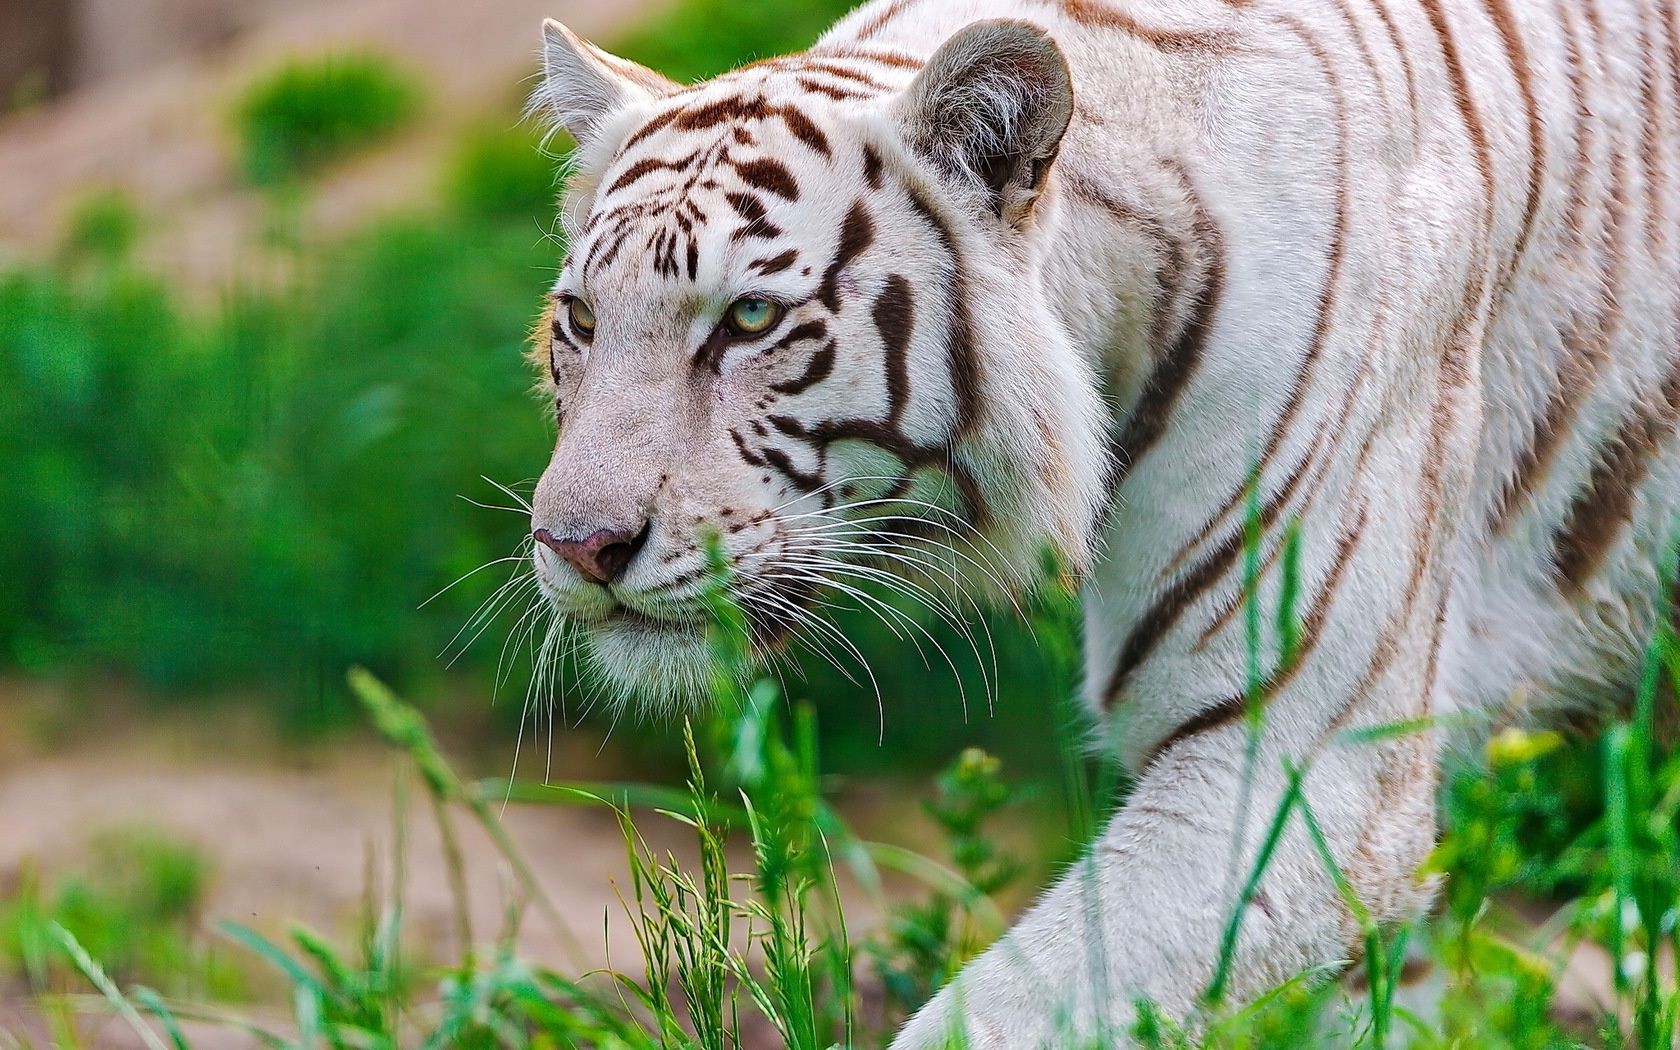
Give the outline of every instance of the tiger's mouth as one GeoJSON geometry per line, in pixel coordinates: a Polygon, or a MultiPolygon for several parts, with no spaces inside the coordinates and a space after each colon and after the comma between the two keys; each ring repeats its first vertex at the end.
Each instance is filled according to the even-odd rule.
{"type": "Polygon", "coordinates": [[[615,629],[637,632],[656,633],[676,631],[705,632],[707,622],[701,617],[683,614],[661,615],[640,610],[621,602],[605,613],[589,621],[586,625],[590,630],[615,629]]]}
{"type": "MultiPolygon", "coordinates": [[[[657,707],[703,701],[713,680],[712,671],[720,657],[715,647],[712,617],[702,610],[645,611],[616,600],[611,608],[577,620],[587,638],[594,665],[625,697],[633,697],[657,707]]],[[[746,629],[745,652],[750,662],[761,663],[784,649],[796,634],[801,615],[816,596],[816,588],[796,592],[775,588],[774,605],[764,602],[765,593],[757,589],[738,591],[733,597],[743,614],[746,629]]]]}

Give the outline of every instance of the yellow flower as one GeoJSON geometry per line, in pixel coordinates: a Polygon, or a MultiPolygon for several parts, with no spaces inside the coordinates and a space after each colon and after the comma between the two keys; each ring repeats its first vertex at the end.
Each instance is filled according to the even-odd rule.
{"type": "Polygon", "coordinates": [[[1515,727],[1508,727],[1490,738],[1485,749],[1489,763],[1495,766],[1517,765],[1533,761],[1558,748],[1563,742],[1561,735],[1552,731],[1531,732],[1515,727]]]}

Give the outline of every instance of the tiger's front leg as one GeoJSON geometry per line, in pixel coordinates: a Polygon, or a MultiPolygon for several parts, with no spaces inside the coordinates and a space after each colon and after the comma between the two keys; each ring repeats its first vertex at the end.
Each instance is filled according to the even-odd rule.
{"type": "MultiPolygon", "coordinates": [[[[902,1048],[943,1046],[958,1032],[961,1046],[1006,1048],[1125,1044],[1141,999],[1152,1000],[1168,1018],[1191,1019],[1219,969],[1222,939],[1267,830],[1287,792],[1278,745],[1266,743],[1245,788],[1245,726],[1238,721],[1169,746],[1145,771],[1134,794],[1082,862],[1066,873],[1011,931],[915,1017],[893,1045],[902,1048]],[[1232,855],[1245,799],[1241,853],[1232,855]]],[[[1305,777],[1304,795],[1347,876],[1379,920],[1412,916],[1426,903],[1428,893],[1413,875],[1432,844],[1433,744],[1420,736],[1381,747],[1335,748],[1323,752],[1305,777]]],[[[1257,894],[1242,909],[1240,932],[1227,966],[1226,999],[1241,1003],[1313,965],[1349,959],[1363,932],[1340,898],[1297,812],[1268,864],[1257,894]]]]}
{"type": "MultiPolygon", "coordinates": [[[[1135,791],[1092,847],[1011,930],[911,1021],[894,1045],[903,1048],[941,1046],[958,1031],[971,1047],[1124,1045],[1145,999],[1169,1018],[1194,1024],[1217,981],[1224,1002],[1238,1005],[1309,968],[1358,958],[1365,930],[1349,909],[1302,817],[1310,807],[1333,857],[1373,921],[1386,924],[1417,916],[1431,894],[1416,873],[1434,843],[1435,733],[1359,734],[1359,730],[1408,722],[1441,710],[1443,636],[1450,628],[1447,518],[1457,500],[1441,496],[1452,474],[1426,465],[1444,458],[1443,448],[1417,433],[1380,435],[1373,442],[1416,466],[1409,485],[1377,497],[1353,473],[1346,487],[1303,524],[1301,587],[1303,615],[1299,645],[1287,655],[1267,644],[1258,743],[1252,752],[1241,677],[1245,639],[1241,615],[1221,633],[1210,636],[1207,621],[1230,609],[1243,587],[1240,568],[1163,638],[1134,694],[1119,703],[1140,753],[1129,758],[1138,775],[1135,791]],[[1303,770],[1299,795],[1252,896],[1243,896],[1269,832],[1291,790],[1291,769],[1303,770]],[[1227,951],[1221,945],[1235,915],[1239,932],[1227,951]]],[[[1279,589],[1275,567],[1261,582],[1262,605],[1269,608],[1279,589]]]]}

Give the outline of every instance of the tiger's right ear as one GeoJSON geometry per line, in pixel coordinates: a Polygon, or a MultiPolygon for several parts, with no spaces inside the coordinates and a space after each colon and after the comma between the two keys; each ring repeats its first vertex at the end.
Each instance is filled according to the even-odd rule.
{"type": "Polygon", "coordinates": [[[532,110],[543,112],[585,149],[594,144],[604,124],[614,115],[632,105],[651,102],[679,90],[680,86],[639,64],[614,56],[592,45],[555,20],[547,18],[543,25],[543,79],[532,100],[532,110]]]}
{"type": "Polygon", "coordinates": [[[943,171],[954,188],[976,198],[976,203],[1011,225],[1021,225],[1031,213],[1070,122],[1074,101],[1070,71],[1061,51],[1045,29],[1022,20],[998,19],[973,22],[941,45],[895,103],[898,120],[909,145],[943,171]]]}

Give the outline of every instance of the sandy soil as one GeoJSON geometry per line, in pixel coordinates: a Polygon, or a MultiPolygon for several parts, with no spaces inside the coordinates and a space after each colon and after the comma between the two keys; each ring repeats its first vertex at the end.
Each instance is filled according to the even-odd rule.
{"type": "MultiPolygon", "coordinates": [[[[27,862],[50,884],[57,873],[87,870],[90,841],[106,830],[144,828],[197,847],[213,864],[212,886],[202,914],[205,929],[226,918],[278,936],[296,921],[338,937],[352,929],[366,896],[368,865],[388,872],[395,843],[394,798],[399,777],[407,784],[407,942],[417,955],[440,958],[457,951],[450,875],[430,808],[403,758],[373,739],[358,734],[306,747],[279,745],[261,721],[221,707],[188,716],[103,715],[65,738],[42,726],[41,712],[57,711],[66,699],[58,687],[12,685],[0,691],[0,892],[14,885],[27,862]]],[[[521,930],[520,949],[528,957],[574,973],[614,962],[634,971],[640,960],[615,889],[624,885],[624,847],[611,812],[587,807],[525,805],[507,807],[502,819],[561,919],[557,925],[532,908],[521,930]]],[[[523,897],[508,867],[464,813],[457,813],[473,931],[479,943],[495,938],[511,901],[523,897]]],[[[600,755],[594,734],[574,730],[557,735],[551,775],[556,779],[594,779],[607,775],[614,760],[600,755]]],[[[462,775],[501,776],[510,768],[509,755],[487,755],[460,761],[462,775]]],[[[645,829],[653,845],[686,853],[688,836],[656,818],[645,829]]],[[[7,1002],[0,986],[0,1032],[33,1029],[21,1002],[7,1002]]],[[[97,1045],[129,1046],[123,1029],[108,1028],[97,1045]]],[[[528,760],[521,772],[541,775],[528,760]]],[[[241,1045],[216,1039],[205,1046],[241,1045]]]]}

